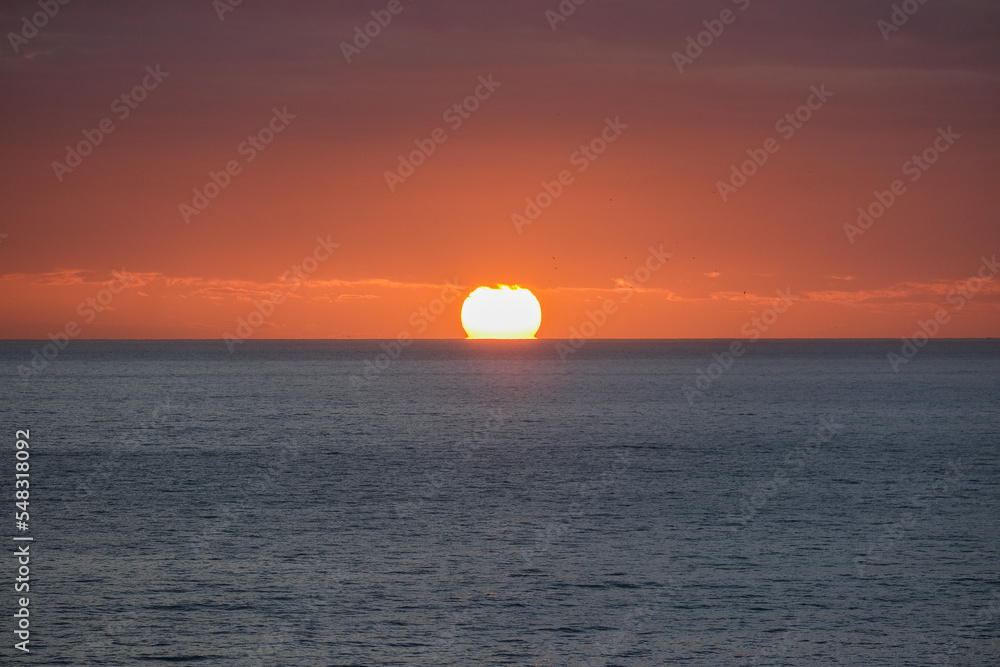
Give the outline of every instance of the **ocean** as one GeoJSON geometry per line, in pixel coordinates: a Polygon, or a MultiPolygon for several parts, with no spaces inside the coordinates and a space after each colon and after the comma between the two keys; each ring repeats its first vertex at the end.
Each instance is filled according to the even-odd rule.
{"type": "Polygon", "coordinates": [[[419,341],[404,349],[373,341],[249,341],[230,354],[222,341],[160,342],[74,341],[36,370],[29,367],[42,342],[0,341],[0,415],[5,435],[0,478],[7,504],[14,504],[16,430],[30,429],[30,529],[18,531],[9,505],[8,551],[30,543],[30,593],[14,593],[15,557],[3,558],[4,664],[66,665],[203,664],[218,665],[1000,665],[1000,342],[935,340],[894,369],[886,355],[900,352],[900,341],[758,341],[727,357],[730,341],[590,341],[561,360],[552,340],[531,341],[419,341]],[[18,598],[30,596],[30,658],[15,648],[18,598]]]}

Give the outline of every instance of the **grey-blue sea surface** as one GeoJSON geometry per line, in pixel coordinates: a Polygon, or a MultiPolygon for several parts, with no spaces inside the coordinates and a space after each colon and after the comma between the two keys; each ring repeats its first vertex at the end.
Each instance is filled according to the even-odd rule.
{"type": "MultiPolygon", "coordinates": [[[[30,654],[16,659],[34,665],[212,664],[219,665],[995,665],[1000,663],[1000,348],[997,341],[933,341],[893,372],[886,354],[899,351],[900,341],[758,341],[737,358],[726,357],[729,341],[591,341],[561,360],[552,340],[506,342],[428,341],[400,349],[375,341],[247,342],[230,354],[221,342],[73,342],[45,367],[22,379],[41,342],[0,342],[2,461],[8,552],[14,552],[14,431],[30,428],[30,654]]],[[[14,657],[14,557],[3,558],[5,656],[14,657]]]]}

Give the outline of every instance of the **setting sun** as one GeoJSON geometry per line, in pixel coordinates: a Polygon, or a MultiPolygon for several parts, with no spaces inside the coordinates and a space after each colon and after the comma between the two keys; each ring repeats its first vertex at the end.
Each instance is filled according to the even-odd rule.
{"type": "Polygon", "coordinates": [[[499,285],[495,288],[483,286],[476,289],[465,300],[462,310],[462,323],[470,339],[533,339],[541,323],[541,309],[537,298],[527,289],[516,286],[499,285]]]}

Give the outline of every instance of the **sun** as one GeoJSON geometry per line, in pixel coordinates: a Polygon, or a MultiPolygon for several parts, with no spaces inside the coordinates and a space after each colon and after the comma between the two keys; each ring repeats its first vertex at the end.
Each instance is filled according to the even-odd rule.
{"type": "Polygon", "coordinates": [[[476,289],[466,298],[462,310],[462,323],[470,339],[533,339],[541,323],[541,309],[537,298],[527,289],[516,286],[499,285],[495,288],[483,286],[476,289]]]}

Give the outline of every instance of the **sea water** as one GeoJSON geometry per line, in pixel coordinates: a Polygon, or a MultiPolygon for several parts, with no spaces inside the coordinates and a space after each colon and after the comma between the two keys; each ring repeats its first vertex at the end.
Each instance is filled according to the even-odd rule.
{"type": "MultiPolygon", "coordinates": [[[[0,342],[2,449],[0,476],[9,519],[0,536],[31,535],[30,663],[42,665],[210,664],[215,665],[996,665],[1000,660],[1000,346],[996,341],[933,341],[894,372],[886,354],[899,351],[899,341],[747,341],[741,357],[726,357],[731,341],[591,341],[561,359],[553,341],[426,341],[398,349],[374,341],[248,342],[230,353],[222,342],[73,342],[46,366],[21,378],[42,342],[0,342]],[[20,534],[14,525],[15,430],[30,429],[30,530],[20,534]]],[[[5,655],[16,656],[14,557],[3,558],[5,655]]]]}

